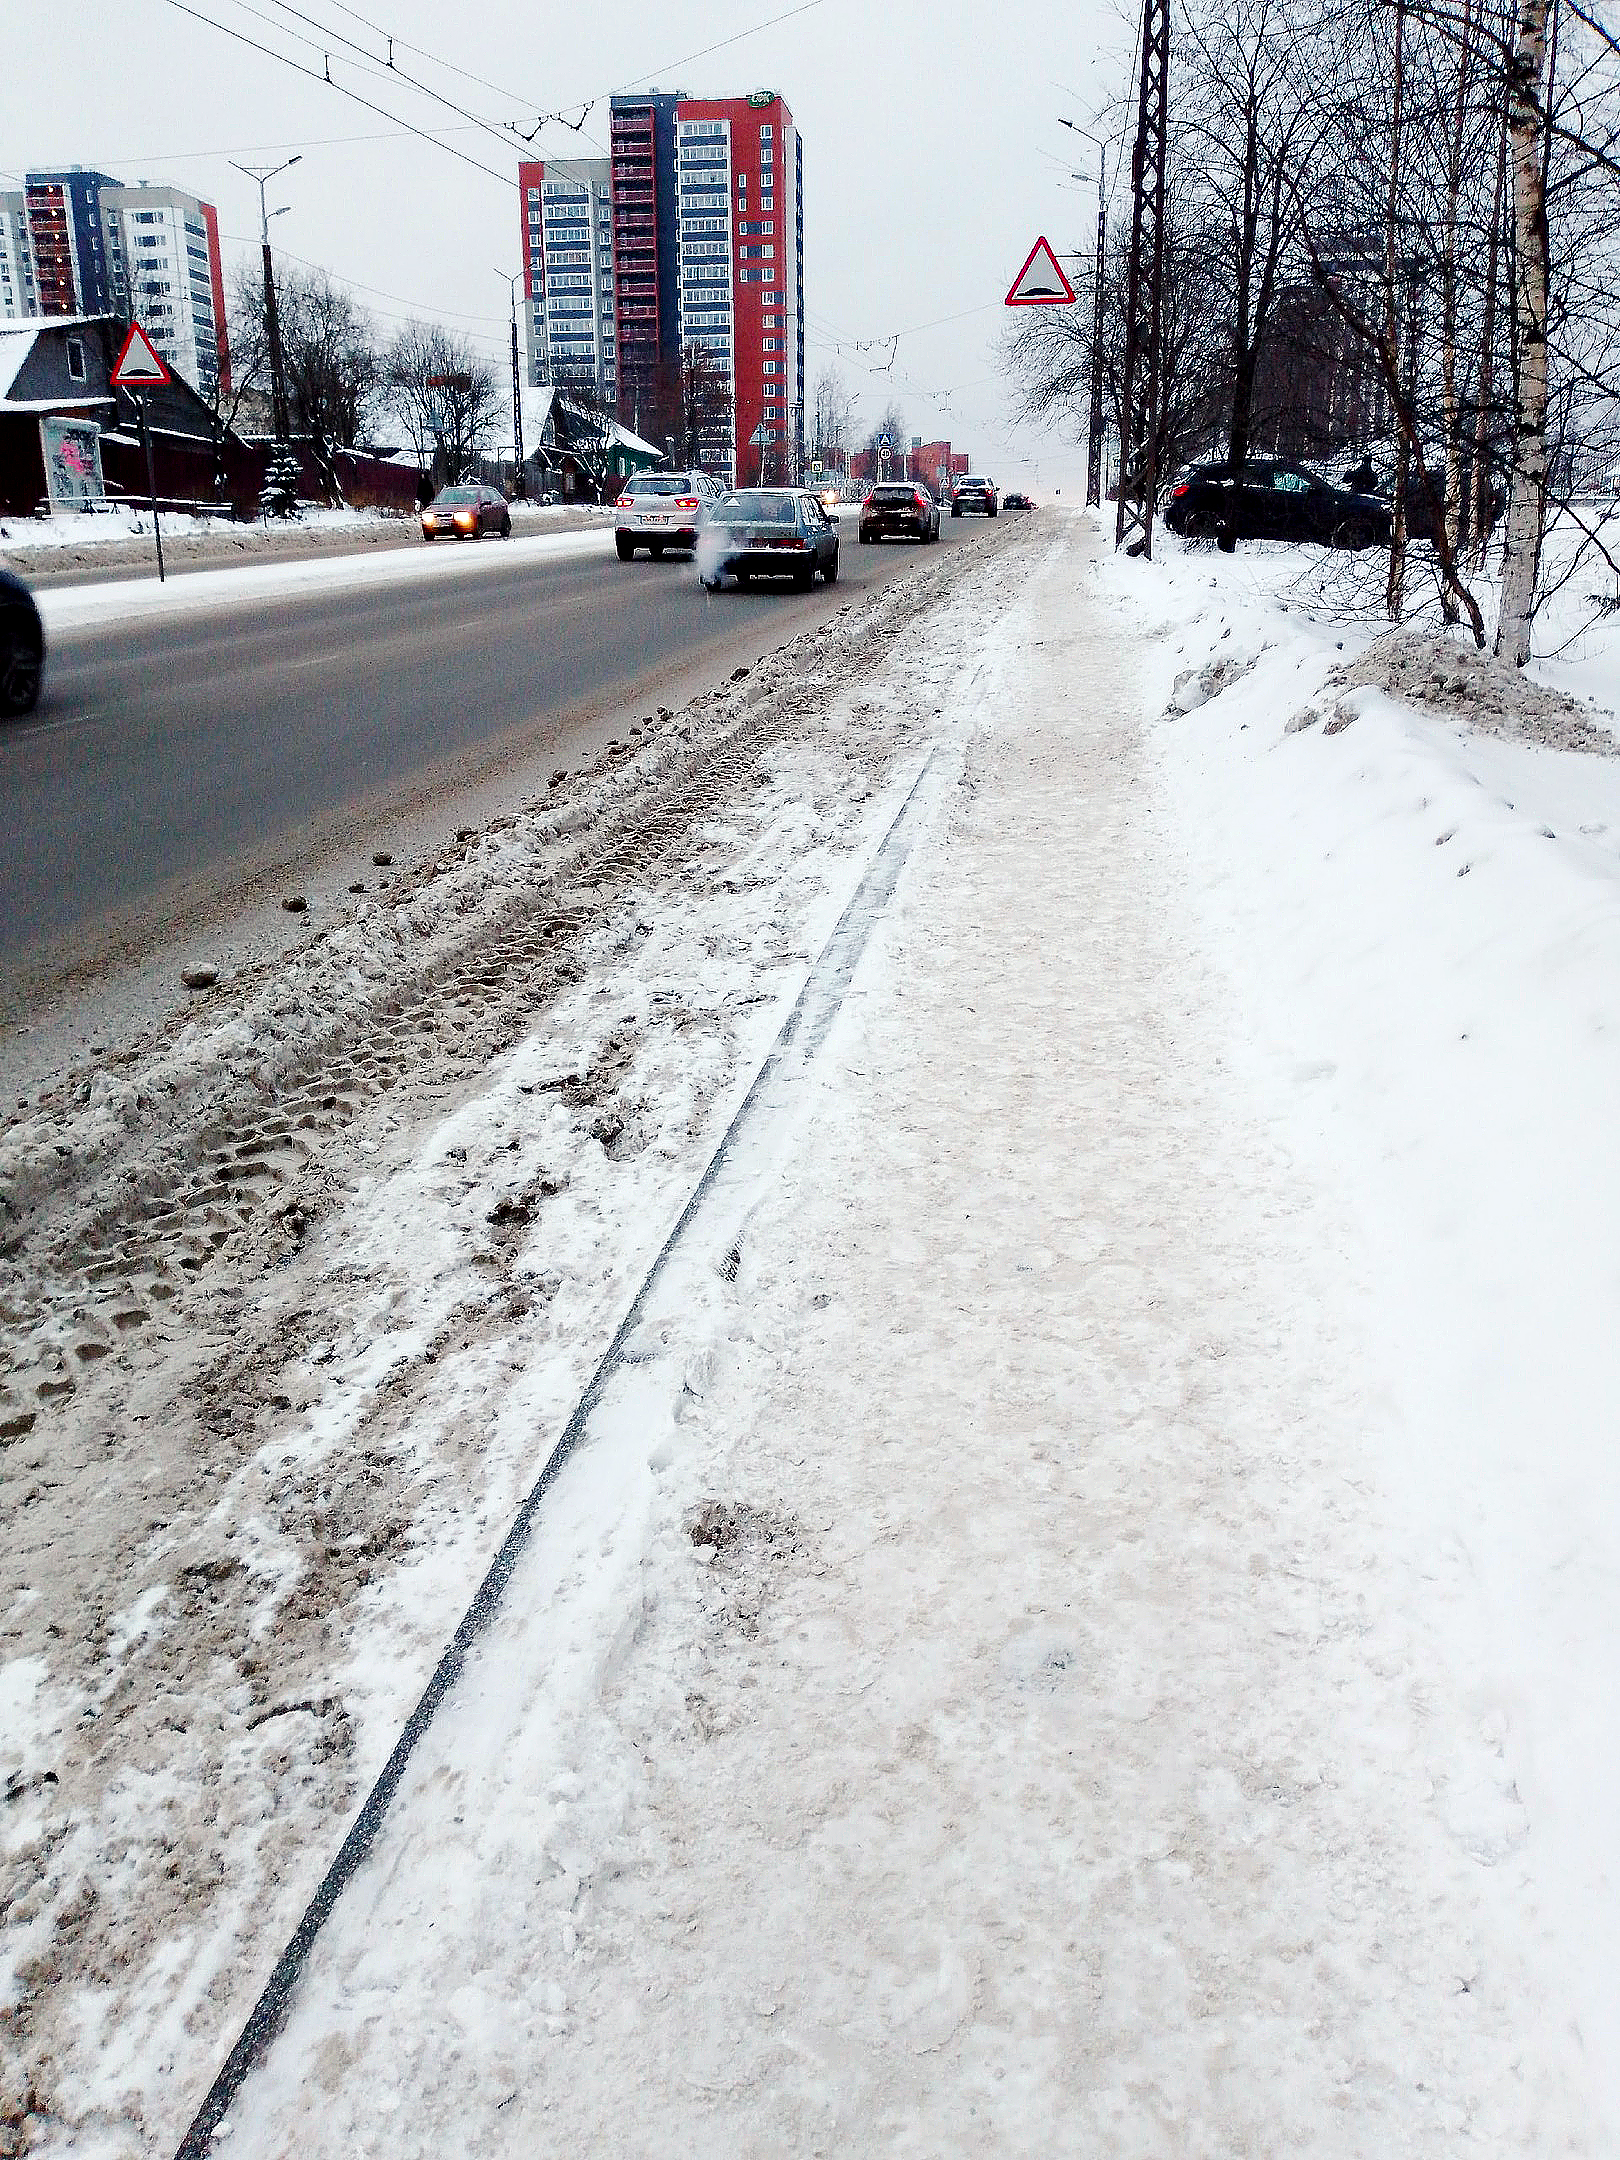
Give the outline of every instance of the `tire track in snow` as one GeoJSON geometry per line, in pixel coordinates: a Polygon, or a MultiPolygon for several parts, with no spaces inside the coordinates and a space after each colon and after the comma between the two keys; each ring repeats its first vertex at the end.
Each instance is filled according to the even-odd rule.
{"type": "Polygon", "coordinates": [[[551,1454],[522,1506],[392,1751],[178,2149],[175,2160],[206,2160],[219,2126],[248,2074],[273,2044],[314,1943],[347,1884],[374,1846],[413,1753],[460,1676],[468,1652],[496,1617],[507,1585],[526,1547],[547,1494],[585,1437],[606,1388],[616,1374],[667,1269],[739,1155],[764,1136],[814,1062],[839,1011],[874,927],[891,899],[920,823],[928,779],[939,755],[930,751],[689,1199],[651,1266],[551,1454]]]}

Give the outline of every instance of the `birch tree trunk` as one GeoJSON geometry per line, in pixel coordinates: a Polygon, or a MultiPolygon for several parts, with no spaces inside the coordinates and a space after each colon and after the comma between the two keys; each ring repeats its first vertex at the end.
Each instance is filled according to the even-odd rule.
{"type": "MultiPolygon", "coordinates": [[[[1392,106],[1386,215],[1382,334],[1384,371],[1392,386],[1400,380],[1400,330],[1398,278],[1401,261],[1401,191],[1403,178],[1406,0],[1396,0],[1395,9],[1392,106]]],[[[1390,551],[1386,588],[1386,611],[1391,621],[1401,621],[1404,609],[1404,583],[1407,542],[1406,492],[1409,464],[1405,434],[1401,431],[1397,450],[1390,551]]]]}
{"type": "Polygon", "coordinates": [[[1479,354],[1473,461],[1473,526],[1477,566],[1483,567],[1489,537],[1495,523],[1490,453],[1495,391],[1495,355],[1503,200],[1506,189],[1507,155],[1509,139],[1507,110],[1504,102],[1491,214],[1484,305],[1479,354]]]}
{"type": "MultiPolygon", "coordinates": [[[[1441,350],[1445,471],[1443,515],[1453,553],[1462,545],[1463,449],[1458,379],[1458,236],[1460,203],[1462,196],[1474,46],[1471,0],[1464,1],[1451,128],[1446,145],[1446,194],[1444,224],[1441,350]]],[[[1460,615],[1454,595],[1447,587],[1442,594],[1443,620],[1455,623],[1460,615]]]]}
{"type": "Polygon", "coordinates": [[[1517,33],[1506,84],[1513,167],[1513,313],[1517,347],[1514,454],[1505,527],[1501,600],[1495,649],[1497,656],[1520,668],[1528,661],[1543,530],[1547,481],[1547,308],[1550,252],[1546,204],[1542,83],[1545,62],[1547,0],[1520,0],[1517,33]]]}

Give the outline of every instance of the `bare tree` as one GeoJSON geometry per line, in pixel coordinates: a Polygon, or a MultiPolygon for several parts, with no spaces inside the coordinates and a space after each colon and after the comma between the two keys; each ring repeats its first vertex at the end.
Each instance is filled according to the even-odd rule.
{"type": "Polygon", "coordinates": [[[681,454],[688,464],[711,468],[728,461],[734,429],[734,408],[729,371],[709,347],[690,342],[683,353],[679,377],[681,454]]]}
{"type": "MultiPolygon", "coordinates": [[[[335,452],[362,443],[368,430],[381,380],[381,365],[371,318],[352,295],[320,271],[279,270],[277,294],[290,421],[295,435],[305,437],[328,501],[339,504],[343,500],[335,452]]],[[[265,337],[262,288],[246,277],[238,285],[239,330],[245,348],[256,349],[265,337]]]]}
{"type": "Polygon", "coordinates": [[[422,462],[440,485],[455,485],[467,475],[487,447],[502,408],[502,389],[490,364],[465,341],[435,323],[407,322],[389,348],[381,371],[389,402],[422,462]]]}
{"type": "Polygon", "coordinates": [[[825,463],[842,455],[854,447],[858,423],[855,401],[840,370],[828,365],[818,376],[813,390],[811,440],[813,454],[825,463]]]}

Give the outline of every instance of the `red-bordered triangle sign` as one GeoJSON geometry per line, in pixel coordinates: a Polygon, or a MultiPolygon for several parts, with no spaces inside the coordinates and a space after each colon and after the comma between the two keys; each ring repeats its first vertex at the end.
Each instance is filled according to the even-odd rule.
{"type": "Polygon", "coordinates": [[[1044,235],[1037,240],[1016,280],[1006,296],[1005,305],[1010,307],[1072,304],[1077,296],[1044,235]]]}
{"type": "Polygon", "coordinates": [[[130,329],[112,373],[111,380],[116,388],[149,388],[167,384],[170,380],[169,371],[147,335],[137,322],[130,329]]]}

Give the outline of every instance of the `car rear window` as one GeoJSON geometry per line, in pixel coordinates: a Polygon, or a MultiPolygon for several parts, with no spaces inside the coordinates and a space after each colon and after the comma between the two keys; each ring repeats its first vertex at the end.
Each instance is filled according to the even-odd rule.
{"type": "Polygon", "coordinates": [[[982,476],[974,476],[970,475],[962,478],[957,482],[958,487],[986,488],[990,483],[982,476]]]}
{"type": "Polygon", "coordinates": [[[795,497],[787,492],[748,490],[729,494],[719,506],[721,515],[746,523],[791,525],[797,523],[797,507],[795,497]]]}
{"type": "Polygon", "coordinates": [[[629,492],[635,495],[660,496],[674,496],[693,492],[693,485],[688,475],[646,474],[637,477],[630,483],[629,492]]]}
{"type": "Polygon", "coordinates": [[[889,484],[881,485],[874,491],[876,499],[884,501],[899,501],[910,502],[914,501],[916,491],[912,484],[889,484]]]}

